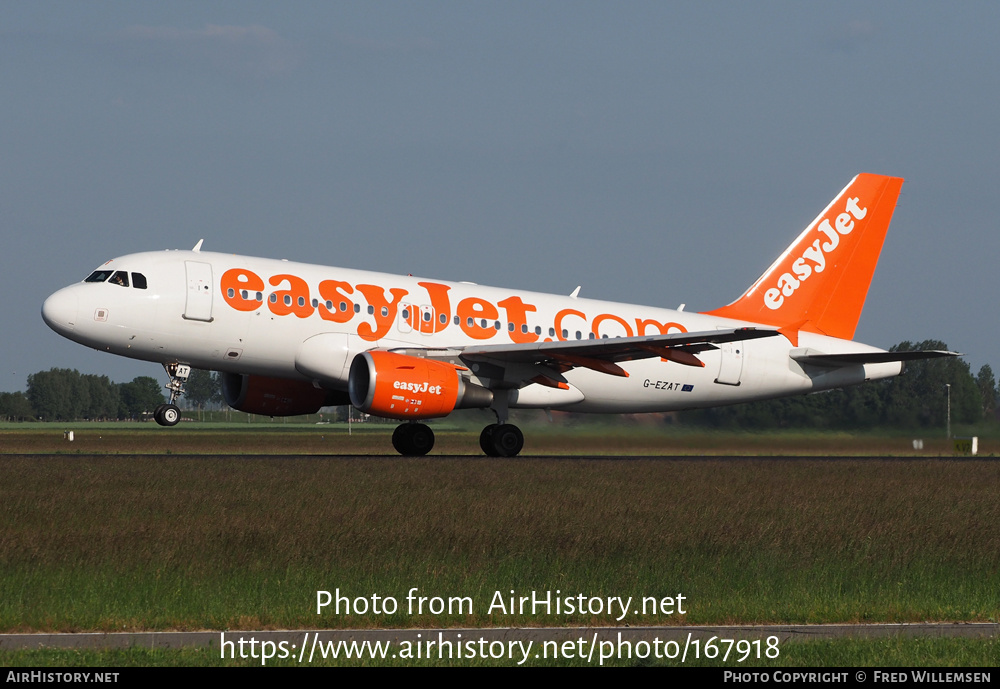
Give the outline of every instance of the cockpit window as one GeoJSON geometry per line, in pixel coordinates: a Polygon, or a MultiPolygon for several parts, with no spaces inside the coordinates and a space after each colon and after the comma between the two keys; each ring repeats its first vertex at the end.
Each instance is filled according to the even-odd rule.
{"type": "MultiPolygon", "coordinates": [[[[125,271],[97,270],[86,278],[84,282],[93,283],[108,282],[110,277],[110,283],[126,287],[130,286],[129,274],[125,271]]],[[[147,282],[146,278],[143,274],[132,272],[131,277],[132,287],[139,289],[147,289],[147,282]]]]}

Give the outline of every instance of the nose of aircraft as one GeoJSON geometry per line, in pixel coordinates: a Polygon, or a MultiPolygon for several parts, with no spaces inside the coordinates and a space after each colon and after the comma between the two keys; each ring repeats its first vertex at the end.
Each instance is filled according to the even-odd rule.
{"type": "Polygon", "coordinates": [[[41,311],[43,319],[48,326],[59,334],[66,335],[74,330],[76,323],[78,311],[78,298],[74,288],[64,288],[51,295],[44,301],[41,311]]]}

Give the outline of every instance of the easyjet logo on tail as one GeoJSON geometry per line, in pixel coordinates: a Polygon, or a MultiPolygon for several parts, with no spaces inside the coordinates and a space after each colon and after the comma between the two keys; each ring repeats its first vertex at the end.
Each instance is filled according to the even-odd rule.
{"type": "Polygon", "coordinates": [[[728,305],[705,313],[709,315],[786,329],[790,334],[802,330],[847,339],[853,337],[903,182],[902,178],[863,173],[854,178],[799,235],[786,250],[740,298],[728,305]]]}
{"type": "Polygon", "coordinates": [[[840,238],[851,233],[855,226],[855,221],[865,219],[869,209],[859,206],[860,198],[854,197],[846,200],[845,211],[838,214],[832,225],[829,218],[824,218],[817,230],[825,236],[817,238],[803,250],[801,255],[792,263],[791,272],[784,272],[778,277],[776,286],[767,289],[764,295],[764,305],[773,311],[781,308],[786,298],[792,296],[799,287],[815,273],[823,272],[827,264],[827,257],[840,247],[840,238]]]}

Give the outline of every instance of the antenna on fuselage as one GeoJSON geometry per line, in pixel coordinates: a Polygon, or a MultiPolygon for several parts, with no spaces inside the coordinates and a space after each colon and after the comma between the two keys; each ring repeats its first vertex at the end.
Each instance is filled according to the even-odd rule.
{"type": "Polygon", "coordinates": [[[204,239],[200,239],[197,243],[193,248],[192,251],[195,252],[200,252],[204,239]]]}

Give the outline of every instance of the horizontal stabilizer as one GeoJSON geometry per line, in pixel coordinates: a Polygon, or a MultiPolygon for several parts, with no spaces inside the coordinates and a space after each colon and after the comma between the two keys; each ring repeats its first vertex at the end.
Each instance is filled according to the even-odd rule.
{"type": "Polygon", "coordinates": [[[939,350],[908,351],[892,352],[873,352],[830,354],[812,354],[807,352],[797,353],[793,352],[790,357],[798,363],[833,368],[856,365],[900,362],[944,357],[963,356],[959,353],[939,350]]]}

